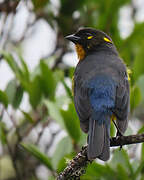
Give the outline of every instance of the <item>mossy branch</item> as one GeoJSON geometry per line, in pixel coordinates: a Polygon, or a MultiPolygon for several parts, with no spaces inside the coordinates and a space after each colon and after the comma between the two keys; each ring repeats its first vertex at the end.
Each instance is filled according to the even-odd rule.
{"type": "MultiPolygon", "coordinates": [[[[87,146],[83,146],[81,151],[77,154],[77,156],[72,159],[64,170],[64,171],[59,174],[57,178],[57,180],[70,180],[75,179],[73,180],[79,179],[81,178],[79,177],[85,173],[85,170],[88,164],[92,162],[92,161],[88,160],[87,155],[87,146]]],[[[144,142],[144,134],[139,134],[135,135],[125,136],[114,137],[110,139],[110,146],[112,147],[116,146],[120,146],[132,144],[140,143],[144,142]]]]}

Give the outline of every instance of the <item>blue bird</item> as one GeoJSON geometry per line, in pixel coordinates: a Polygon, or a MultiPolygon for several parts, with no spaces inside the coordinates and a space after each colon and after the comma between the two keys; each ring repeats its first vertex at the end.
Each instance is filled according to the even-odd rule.
{"type": "Polygon", "coordinates": [[[127,127],[128,123],[129,103],[129,86],[127,69],[125,65],[119,56],[114,44],[111,39],[108,35],[101,31],[89,28],[84,28],[72,35],[67,36],[66,39],[72,41],[75,45],[79,60],[74,73],[74,101],[76,110],[80,120],[80,125],[82,130],[86,133],[88,133],[88,159],[93,159],[98,158],[104,161],[108,160],[110,156],[110,130],[111,118],[116,119],[116,125],[119,135],[122,135],[125,131],[127,127]]]}

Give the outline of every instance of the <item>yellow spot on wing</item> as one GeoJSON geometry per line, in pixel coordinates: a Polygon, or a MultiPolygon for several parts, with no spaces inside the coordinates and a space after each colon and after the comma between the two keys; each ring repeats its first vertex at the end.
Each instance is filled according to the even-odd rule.
{"type": "Polygon", "coordinates": [[[104,41],[112,43],[112,41],[106,37],[104,37],[104,41]]]}
{"type": "Polygon", "coordinates": [[[112,113],[111,120],[111,121],[116,120],[116,116],[113,114],[112,113]]]}
{"type": "Polygon", "coordinates": [[[130,74],[132,73],[131,69],[127,68],[127,71],[128,81],[130,81],[130,74]]]}
{"type": "Polygon", "coordinates": [[[88,36],[87,39],[92,39],[94,37],[92,36],[88,36]]]}
{"type": "Polygon", "coordinates": [[[79,61],[80,60],[84,59],[85,56],[85,52],[83,48],[80,44],[76,44],[75,46],[78,57],[79,61]]]}

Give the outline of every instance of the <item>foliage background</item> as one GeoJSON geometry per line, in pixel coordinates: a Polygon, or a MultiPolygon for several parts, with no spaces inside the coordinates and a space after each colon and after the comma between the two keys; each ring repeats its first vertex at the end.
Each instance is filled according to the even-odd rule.
{"type": "MultiPolygon", "coordinates": [[[[56,175],[64,169],[68,161],[74,157],[81,147],[86,141],[86,135],[81,132],[79,125],[79,121],[74,108],[71,90],[71,82],[74,66],[71,60],[77,59],[74,51],[74,47],[65,40],[64,36],[76,31],[80,26],[92,27],[103,30],[111,36],[121,56],[127,65],[132,70],[131,79],[131,110],[129,127],[126,134],[140,133],[144,132],[144,67],[143,63],[144,51],[144,18],[141,18],[144,13],[142,6],[142,1],[118,0],[81,0],[77,1],[67,0],[61,0],[57,1],[49,0],[6,0],[0,2],[0,46],[1,50],[0,61],[0,70],[2,71],[1,63],[6,62],[14,77],[9,81],[5,87],[0,89],[0,180],[36,180],[55,179],[56,175]],[[30,57],[25,57],[24,45],[29,48],[26,42],[28,39],[32,41],[31,38],[41,26],[41,22],[47,24],[49,29],[45,34],[50,34],[51,38],[47,43],[47,53],[42,53],[38,58],[35,46],[35,41],[32,42],[32,46],[33,50],[30,57]],[[15,20],[23,6],[27,9],[28,16],[21,34],[18,30],[14,34],[15,24],[15,20]],[[34,57],[39,60],[35,68],[31,68],[27,60],[31,61],[34,57]],[[27,103],[25,101],[26,97],[28,97],[27,103]]],[[[125,147],[120,152],[118,148],[111,150],[111,159],[105,163],[97,160],[88,167],[85,174],[81,179],[86,180],[127,180],[144,179],[144,146],[133,145],[125,147]]],[[[115,135],[115,130],[113,126],[111,128],[111,136],[115,135]]],[[[37,46],[40,50],[43,42],[39,41],[37,46]]],[[[24,20],[22,16],[19,20],[19,26],[24,20]]],[[[6,79],[1,76],[1,81],[6,79]]],[[[6,72],[4,76],[8,76],[6,72]]]]}

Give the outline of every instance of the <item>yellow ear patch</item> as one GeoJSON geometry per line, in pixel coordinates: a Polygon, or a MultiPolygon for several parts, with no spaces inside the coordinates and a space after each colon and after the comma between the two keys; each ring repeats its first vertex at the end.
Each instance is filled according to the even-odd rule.
{"type": "Polygon", "coordinates": [[[104,41],[111,43],[112,43],[112,41],[106,37],[104,37],[104,41]]]}
{"type": "Polygon", "coordinates": [[[92,39],[94,37],[92,36],[88,36],[87,39],[92,39]]]}

